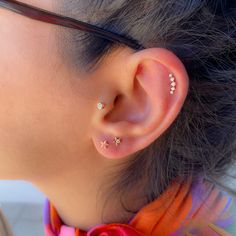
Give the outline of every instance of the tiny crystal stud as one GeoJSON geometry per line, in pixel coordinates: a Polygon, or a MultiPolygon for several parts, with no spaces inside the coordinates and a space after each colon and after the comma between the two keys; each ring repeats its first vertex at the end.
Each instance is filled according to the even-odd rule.
{"type": "Polygon", "coordinates": [[[109,144],[110,143],[106,140],[103,141],[99,144],[101,144],[101,148],[105,149],[108,148],[109,144]]]}
{"type": "Polygon", "coordinates": [[[97,105],[97,107],[100,111],[101,110],[105,108],[105,104],[101,102],[100,101],[97,105]]]}
{"type": "Polygon", "coordinates": [[[116,146],[120,145],[121,143],[121,138],[117,137],[115,137],[113,141],[113,144],[114,142],[116,146]]]}
{"type": "Polygon", "coordinates": [[[175,89],[176,91],[176,84],[175,79],[173,75],[174,74],[169,74],[169,76],[171,83],[170,94],[172,94],[173,96],[175,89]]]}

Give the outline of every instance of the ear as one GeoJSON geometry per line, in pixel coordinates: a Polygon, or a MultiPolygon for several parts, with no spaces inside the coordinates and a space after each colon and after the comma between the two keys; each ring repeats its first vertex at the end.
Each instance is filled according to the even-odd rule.
{"type": "Polygon", "coordinates": [[[105,101],[101,98],[102,102],[111,101],[115,101],[111,104],[106,104],[103,110],[98,110],[92,131],[92,137],[94,145],[99,153],[108,158],[123,158],[139,151],[143,149],[149,145],[163,133],[165,132],[175,119],[180,111],[187,95],[189,83],[188,76],[184,66],[178,57],[169,50],[161,48],[149,48],[137,52],[133,52],[126,56],[126,59],[120,62],[121,66],[116,73],[118,76],[114,82],[117,88],[112,91],[107,91],[113,87],[107,88],[106,94],[108,94],[105,101]]]}

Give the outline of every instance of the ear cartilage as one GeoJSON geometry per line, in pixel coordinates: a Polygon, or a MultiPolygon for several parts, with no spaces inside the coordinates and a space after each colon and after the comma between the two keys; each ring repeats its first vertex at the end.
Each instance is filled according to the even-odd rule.
{"type": "Polygon", "coordinates": [[[103,110],[105,108],[106,104],[102,102],[99,102],[97,105],[97,107],[99,110],[103,110]]]}
{"type": "Polygon", "coordinates": [[[176,84],[175,79],[173,75],[174,74],[169,74],[169,76],[171,83],[170,94],[172,94],[173,96],[175,89],[176,91],[176,84]]]}
{"type": "Polygon", "coordinates": [[[116,146],[119,146],[120,145],[122,141],[121,138],[117,137],[115,137],[113,141],[113,144],[114,142],[116,146]]]}
{"type": "Polygon", "coordinates": [[[106,140],[100,142],[101,146],[101,148],[106,149],[109,147],[109,142],[106,140]]]}

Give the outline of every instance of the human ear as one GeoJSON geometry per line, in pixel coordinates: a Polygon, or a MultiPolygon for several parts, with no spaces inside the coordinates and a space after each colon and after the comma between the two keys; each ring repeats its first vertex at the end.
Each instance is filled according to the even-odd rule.
{"type": "MultiPolygon", "coordinates": [[[[150,48],[129,54],[123,64],[123,73],[120,73],[122,77],[116,83],[117,87],[116,91],[106,91],[112,97],[106,98],[110,101],[114,101],[112,105],[108,104],[104,101],[100,108],[102,109],[96,112],[100,112],[96,119],[92,134],[93,143],[100,154],[108,158],[122,158],[135,153],[143,149],[149,145],[162,134],[166,131],[176,118],[182,107],[188,92],[189,80],[186,70],[182,62],[175,54],[168,50],[163,48],[150,48]]],[[[113,88],[107,87],[108,90],[113,88]]]]}

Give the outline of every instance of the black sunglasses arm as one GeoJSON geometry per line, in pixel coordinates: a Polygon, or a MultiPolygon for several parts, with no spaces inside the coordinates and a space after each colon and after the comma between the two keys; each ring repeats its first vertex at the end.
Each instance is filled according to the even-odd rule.
{"type": "Polygon", "coordinates": [[[57,14],[46,10],[13,0],[0,0],[0,7],[2,7],[12,11],[30,18],[36,20],[56,25],[64,26],[65,27],[79,30],[91,33],[97,36],[108,40],[114,42],[124,44],[136,50],[144,49],[145,48],[136,41],[136,40],[122,36],[118,34],[105,30],[101,28],[81,21],[68,17],[57,14]]]}

